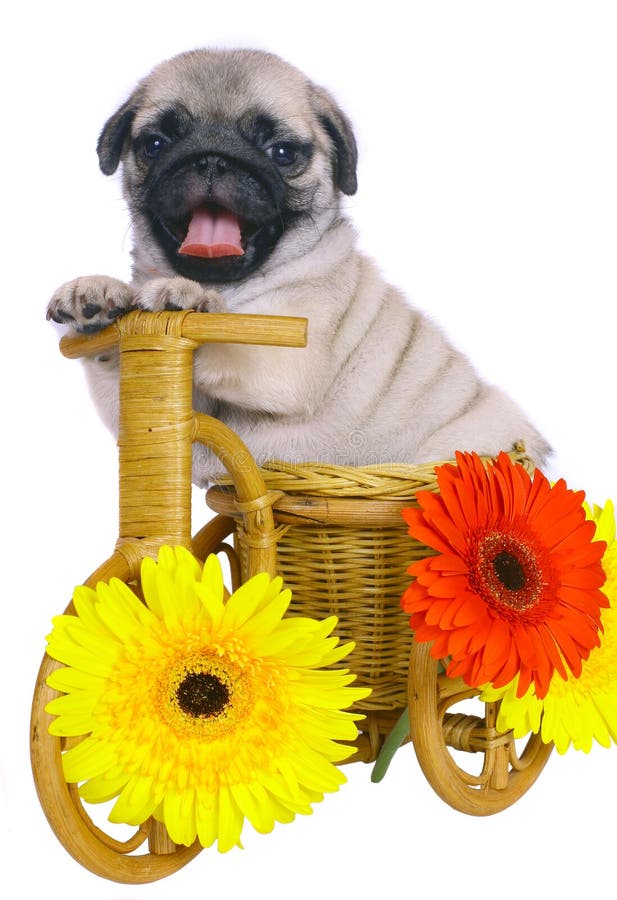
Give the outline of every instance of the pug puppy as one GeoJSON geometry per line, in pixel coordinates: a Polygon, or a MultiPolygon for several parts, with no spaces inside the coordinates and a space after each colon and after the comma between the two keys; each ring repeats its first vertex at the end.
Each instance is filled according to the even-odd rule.
{"type": "MultiPolygon", "coordinates": [[[[122,166],[123,188],[134,230],[132,283],[100,276],[78,278],[58,288],[49,304],[48,317],[80,331],[93,332],[134,307],[152,310],[181,309],[304,316],[309,319],[309,341],[306,350],[213,344],[196,351],[194,365],[195,406],[226,422],[243,439],[259,463],[272,458],[340,464],[415,463],[452,458],[456,450],[474,450],[491,456],[521,440],[538,463],[546,457],[548,445],[517,407],[502,391],[481,381],[466,358],[450,346],[442,332],[383,279],[375,265],[357,250],[355,231],[341,210],[342,196],[356,192],[356,145],[350,123],[328,92],[276,56],[261,51],[196,50],[162,63],[148,75],[104,126],[98,144],[99,167],[109,176],[122,166]]],[[[89,384],[102,418],[113,431],[117,429],[118,359],[111,355],[86,361],[89,384]]],[[[195,447],[194,480],[205,486],[221,467],[206,448],[195,447]]]]}

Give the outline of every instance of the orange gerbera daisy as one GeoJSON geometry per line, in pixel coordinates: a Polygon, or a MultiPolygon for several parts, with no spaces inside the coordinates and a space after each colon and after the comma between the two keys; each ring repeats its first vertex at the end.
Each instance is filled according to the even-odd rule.
{"type": "Polygon", "coordinates": [[[570,491],[562,479],[552,486],[539,470],[532,477],[504,453],[486,468],[476,454],[456,454],[457,465],[446,464],[436,469],[440,494],[418,494],[419,509],[403,510],[411,535],[439,553],[413,564],[408,571],[415,579],[402,598],[402,608],[409,613],[416,640],[434,642],[430,653],[437,659],[450,658],[446,674],[461,677],[474,688],[490,681],[496,688],[507,684],[518,674],[518,696],[522,696],[533,682],[537,698],[544,698],[555,669],[567,679],[566,665],[575,678],[581,674],[581,663],[599,643],[600,609],[609,603],[600,589],[605,579],[601,561],[607,545],[602,541],[594,541],[595,525],[586,519],[583,505],[584,493],[570,491]]]}

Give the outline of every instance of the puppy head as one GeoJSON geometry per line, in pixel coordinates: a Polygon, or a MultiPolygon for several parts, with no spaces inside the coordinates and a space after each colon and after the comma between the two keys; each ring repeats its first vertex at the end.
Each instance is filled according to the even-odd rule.
{"type": "Polygon", "coordinates": [[[304,75],[275,56],[257,51],[220,51],[200,50],[183,54],[160,65],[138,85],[131,97],[107,122],[99,138],[98,151],[101,170],[111,175],[122,161],[125,196],[131,209],[138,242],[162,254],[175,273],[207,284],[242,280],[258,269],[276,248],[290,259],[298,249],[297,234],[308,223],[318,230],[338,213],[340,193],[353,194],[356,189],[356,146],[348,120],[325,91],[312,84],[304,75]]]}

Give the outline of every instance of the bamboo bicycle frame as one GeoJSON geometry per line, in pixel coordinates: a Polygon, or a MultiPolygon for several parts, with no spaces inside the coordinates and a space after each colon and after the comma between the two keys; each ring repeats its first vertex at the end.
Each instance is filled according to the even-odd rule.
{"type": "MultiPolygon", "coordinates": [[[[69,358],[94,355],[119,347],[120,365],[119,479],[119,536],[113,553],[88,579],[89,586],[116,576],[126,582],[138,581],[141,562],[147,556],[155,556],[163,544],[187,546],[202,560],[210,552],[217,552],[224,538],[235,529],[245,551],[242,578],[262,572],[276,575],[276,531],[272,505],[281,500],[281,493],[269,489],[244,443],[225,424],[192,410],[192,354],[201,344],[212,342],[297,347],[306,345],[306,320],[287,318],[187,312],[132,312],[96,336],[64,338],[60,350],[69,358]],[[191,537],[191,485],[192,445],[196,440],[207,444],[220,459],[234,481],[235,496],[229,509],[191,537]]],[[[536,734],[531,735],[521,756],[517,754],[512,735],[496,732],[497,704],[487,704],[485,718],[447,712],[456,701],[478,694],[460,681],[439,677],[428,647],[412,643],[408,690],[411,734],[420,765],[436,792],[455,809],[474,815],[488,815],[505,808],[521,796],[536,779],[552,749],[536,734]],[[485,755],[481,775],[468,775],[451,757],[448,747],[485,755]]],[[[66,784],[62,769],[62,751],[71,744],[49,734],[46,704],[57,695],[45,682],[59,664],[44,656],[34,694],[31,731],[31,752],[34,777],[41,804],[58,839],[78,862],[100,876],[124,883],[147,883],[172,874],[198,854],[202,846],[178,847],[172,843],[163,825],[149,819],[125,842],[118,841],[95,826],[82,804],[75,785],[66,784]],[[147,839],[149,851],[131,856],[147,839]]],[[[368,736],[359,735],[356,759],[373,759],[368,736]]],[[[327,516],[337,505],[329,501],[327,516]]]]}
{"type": "MultiPolygon", "coordinates": [[[[120,361],[119,484],[119,537],[112,555],[86,580],[91,587],[114,576],[126,582],[137,580],[142,559],[155,555],[163,544],[183,545],[200,556],[205,547],[216,546],[232,527],[215,520],[191,538],[191,469],[193,441],[203,441],[218,455],[233,478],[243,513],[243,529],[249,540],[249,572],[275,574],[275,532],[271,506],[273,498],[245,445],[229,428],[213,418],[192,411],[192,363],[194,350],[203,343],[238,343],[302,348],[306,343],[306,320],[281,317],[205,314],[189,311],[155,313],[133,312],[93,337],[71,336],[61,341],[61,351],[69,358],[95,355],[119,346],[120,361]]],[[[150,819],[126,842],[117,841],[95,826],[82,805],[75,786],[65,783],[61,755],[66,743],[48,733],[49,716],[44,707],[57,695],[45,682],[59,664],[44,656],[35,687],[31,725],[31,752],[33,773],[41,804],[58,839],[78,862],[100,876],[125,883],[143,883],[167,876],[182,867],[200,851],[200,845],[178,848],[170,840],[164,827],[150,819]],[[129,855],[148,838],[150,852],[135,856],[129,855]]]]}

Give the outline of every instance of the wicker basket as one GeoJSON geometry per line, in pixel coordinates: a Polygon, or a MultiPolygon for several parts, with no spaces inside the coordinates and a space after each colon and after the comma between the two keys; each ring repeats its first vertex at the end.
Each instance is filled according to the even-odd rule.
{"type": "MultiPolygon", "coordinates": [[[[339,619],[335,633],[343,640],[354,640],[356,647],[343,664],[357,675],[357,684],[370,687],[373,693],[355,708],[367,714],[366,728],[374,731],[377,745],[407,704],[409,659],[413,636],[400,605],[401,596],[409,583],[408,568],[412,562],[432,552],[424,545],[411,538],[401,514],[402,508],[417,505],[416,495],[422,491],[437,491],[435,463],[420,466],[390,465],[355,468],[316,464],[293,465],[273,461],[260,470],[270,493],[277,531],[277,570],[293,593],[291,613],[322,619],[333,614],[339,619]]],[[[222,482],[207,493],[209,507],[236,520],[236,545],[243,573],[246,550],[239,512],[232,489],[222,482]]],[[[509,455],[530,471],[534,465],[521,447],[509,455]]]]}

